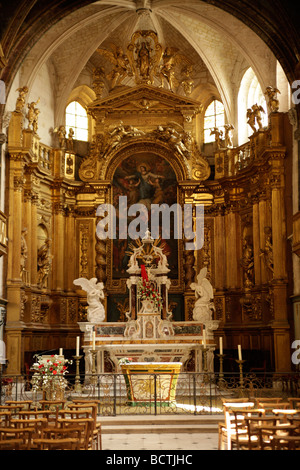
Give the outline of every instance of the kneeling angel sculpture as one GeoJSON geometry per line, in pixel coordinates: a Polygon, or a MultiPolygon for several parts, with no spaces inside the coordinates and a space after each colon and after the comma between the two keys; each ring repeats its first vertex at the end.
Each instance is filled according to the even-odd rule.
{"type": "Polygon", "coordinates": [[[79,278],[73,281],[73,284],[81,286],[81,288],[87,292],[87,300],[88,304],[87,315],[87,320],[94,323],[101,322],[105,320],[105,310],[103,305],[100,299],[104,299],[104,291],[103,293],[104,285],[102,282],[98,282],[97,278],[92,278],[89,280],[85,278],[79,278]]]}
{"type": "Polygon", "coordinates": [[[214,310],[213,295],[213,288],[210,282],[206,277],[207,273],[207,267],[201,269],[197,277],[197,283],[193,283],[190,285],[191,289],[195,291],[196,300],[195,305],[193,312],[193,319],[200,322],[204,323],[208,322],[212,320],[212,310],[214,310]]]}

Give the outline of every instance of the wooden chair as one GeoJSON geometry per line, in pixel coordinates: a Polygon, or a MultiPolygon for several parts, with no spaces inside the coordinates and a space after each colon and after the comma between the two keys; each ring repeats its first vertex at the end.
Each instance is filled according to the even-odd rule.
{"type": "Polygon", "coordinates": [[[227,441],[227,449],[230,450],[231,448],[231,435],[234,435],[236,425],[235,418],[233,411],[244,410],[249,410],[254,408],[254,402],[245,402],[236,401],[232,402],[223,402],[223,408],[225,420],[224,422],[220,422],[218,426],[218,449],[224,449],[225,443],[227,441]]]}
{"type": "Polygon", "coordinates": [[[265,404],[272,403],[279,403],[283,401],[283,398],[281,397],[255,397],[254,400],[257,406],[259,407],[259,404],[262,403],[267,403],[265,404]]]}
{"type": "Polygon", "coordinates": [[[259,435],[257,429],[257,425],[268,424],[268,423],[273,425],[276,424],[277,418],[274,416],[264,416],[264,409],[248,409],[244,410],[233,410],[234,417],[234,426],[231,433],[231,441],[232,447],[234,447],[238,450],[259,450],[259,435]]]}
{"type": "Polygon", "coordinates": [[[300,450],[300,436],[288,436],[282,437],[278,436],[274,436],[272,440],[272,450],[300,450]]]}
{"type": "Polygon", "coordinates": [[[21,450],[30,450],[32,445],[33,429],[31,428],[23,428],[17,429],[10,427],[6,427],[8,428],[1,427],[0,430],[0,442],[4,442],[3,441],[7,442],[11,440],[17,442],[18,440],[18,449],[21,450]]]}
{"type": "Polygon", "coordinates": [[[93,419],[94,419],[94,427],[93,432],[95,448],[97,450],[102,450],[102,434],[101,423],[97,421],[97,417],[98,403],[89,402],[85,402],[83,403],[77,403],[69,404],[68,407],[71,410],[79,410],[79,411],[83,409],[91,410],[91,414],[93,419]]]}
{"type": "Polygon", "coordinates": [[[273,415],[274,415],[281,418],[283,422],[287,423],[288,421],[288,419],[286,418],[297,415],[299,412],[299,410],[283,408],[284,409],[278,408],[273,408],[271,411],[273,415]]]}
{"type": "Polygon", "coordinates": [[[8,405],[15,406],[19,406],[23,409],[30,409],[33,403],[33,401],[31,400],[6,400],[6,404],[8,405]]]}
{"type": "Polygon", "coordinates": [[[55,439],[53,438],[49,439],[45,439],[39,438],[40,439],[35,439],[34,438],[33,443],[37,448],[39,450],[80,450],[80,446],[79,448],[80,442],[75,438],[59,438],[55,439]]]}
{"type": "Polygon", "coordinates": [[[288,436],[292,436],[295,430],[296,426],[291,425],[286,423],[280,423],[276,425],[266,425],[268,424],[257,425],[257,430],[259,434],[259,442],[260,450],[273,450],[273,439],[278,438],[283,439],[288,436]]]}
{"type": "Polygon", "coordinates": [[[51,439],[55,440],[62,439],[75,439],[77,443],[76,450],[80,450],[80,443],[85,439],[84,430],[84,426],[72,426],[70,427],[52,427],[44,428],[41,433],[40,439],[51,439]]]}
{"type": "Polygon", "coordinates": [[[0,428],[2,426],[6,427],[9,426],[10,421],[11,417],[12,416],[11,411],[0,411],[0,428]]]}
{"type": "Polygon", "coordinates": [[[300,409],[300,398],[290,397],[287,399],[290,404],[290,408],[300,409]]]}
{"type": "Polygon", "coordinates": [[[23,440],[21,439],[2,439],[4,440],[0,440],[0,450],[21,450],[21,448],[23,444],[23,440]]]}
{"type": "Polygon", "coordinates": [[[11,429],[15,430],[30,429],[32,430],[32,439],[35,439],[40,437],[42,429],[47,426],[48,422],[46,418],[33,418],[29,419],[11,419],[10,424],[11,429]]]}
{"type": "Polygon", "coordinates": [[[40,400],[39,402],[42,407],[42,410],[52,409],[57,407],[60,409],[64,409],[67,402],[67,400],[40,400]]]}
{"type": "Polygon", "coordinates": [[[82,427],[82,432],[80,442],[80,450],[88,450],[93,448],[93,430],[94,422],[93,418],[59,418],[57,423],[61,428],[70,430],[75,427],[82,427]]]}
{"type": "Polygon", "coordinates": [[[283,409],[289,409],[290,407],[290,403],[288,402],[264,401],[260,401],[262,402],[258,402],[257,405],[259,408],[263,408],[266,410],[270,410],[278,408],[283,409]]]}

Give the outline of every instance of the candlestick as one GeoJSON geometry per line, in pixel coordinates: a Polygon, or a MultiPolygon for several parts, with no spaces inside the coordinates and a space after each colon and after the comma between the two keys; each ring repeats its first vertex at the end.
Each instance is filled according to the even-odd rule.
{"type": "Polygon", "coordinates": [[[75,384],[74,391],[78,393],[81,393],[82,391],[82,389],[80,381],[79,363],[82,356],[79,356],[77,353],[76,356],[73,356],[76,362],[76,367],[75,384]]]}
{"type": "Polygon", "coordinates": [[[96,359],[97,351],[94,349],[90,351],[92,355],[92,374],[91,383],[94,385],[98,384],[97,383],[96,366],[96,359]]]}
{"type": "Polygon", "coordinates": [[[244,383],[243,380],[243,363],[246,361],[244,360],[240,359],[235,361],[237,362],[239,366],[240,376],[240,388],[242,391],[244,383]]]}
{"type": "Polygon", "coordinates": [[[238,355],[239,361],[242,361],[242,354],[241,345],[238,345],[238,355]]]}
{"type": "Polygon", "coordinates": [[[79,356],[80,342],[80,338],[78,335],[76,338],[76,356],[79,356]]]}
{"type": "Polygon", "coordinates": [[[95,331],[93,331],[92,338],[92,350],[95,350],[95,331]]]}
{"type": "Polygon", "coordinates": [[[221,336],[219,339],[219,346],[220,354],[222,357],[223,353],[223,339],[221,336]]]}

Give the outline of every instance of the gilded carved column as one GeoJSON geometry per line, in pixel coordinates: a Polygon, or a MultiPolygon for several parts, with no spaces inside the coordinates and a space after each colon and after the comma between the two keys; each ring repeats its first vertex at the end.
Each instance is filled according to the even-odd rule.
{"type": "Polygon", "coordinates": [[[240,232],[240,225],[239,214],[235,212],[233,207],[229,207],[226,212],[225,219],[225,230],[226,238],[225,242],[226,250],[226,288],[232,289],[239,288],[241,284],[240,273],[240,265],[239,261],[241,257],[240,250],[240,241],[241,237],[240,232]]]}
{"type": "Polygon", "coordinates": [[[52,253],[55,253],[52,276],[52,288],[58,291],[64,290],[64,271],[65,249],[65,220],[64,207],[61,202],[55,202],[54,205],[53,230],[54,238],[52,246],[52,253]]]}
{"type": "Polygon", "coordinates": [[[286,247],[287,243],[286,232],[286,220],[284,194],[284,152],[274,152],[270,159],[271,168],[270,177],[272,212],[272,238],[273,260],[273,278],[272,282],[273,292],[274,314],[274,320],[272,325],[274,337],[274,341],[275,363],[276,371],[286,371],[290,370],[291,364],[291,350],[289,329],[287,305],[287,282],[286,259],[286,247]]]}
{"type": "Polygon", "coordinates": [[[74,209],[72,206],[68,206],[67,213],[65,220],[65,238],[66,242],[65,257],[65,283],[64,288],[68,291],[74,291],[74,286],[73,282],[76,277],[75,266],[76,268],[76,258],[75,253],[76,239],[75,224],[74,209]]]}
{"type": "Polygon", "coordinates": [[[22,222],[22,202],[24,182],[24,164],[22,155],[10,155],[9,200],[8,239],[8,257],[7,280],[7,298],[8,302],[7,307],[6,339],[7,357],[10,358],[8,366],[7,373],[12,374],[19,374],[21,371],[21,361],[22,341],[21,336],[23,327],[22,316],[22,308],[21,269],[21,244],[22,222]]]}

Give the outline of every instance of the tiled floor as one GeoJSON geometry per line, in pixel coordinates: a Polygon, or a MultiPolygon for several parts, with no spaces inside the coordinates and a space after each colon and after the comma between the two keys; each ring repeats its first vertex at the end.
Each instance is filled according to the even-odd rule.
{"type": "Polygon", "coordinates": [[[139,434],[135,433],[115,434],[103,434],[102,439],[102,444],[103,450],[158,450],[217,450],[218,444],[218,437],[217,433],[175,433],[153,433],[139,434]]]}

